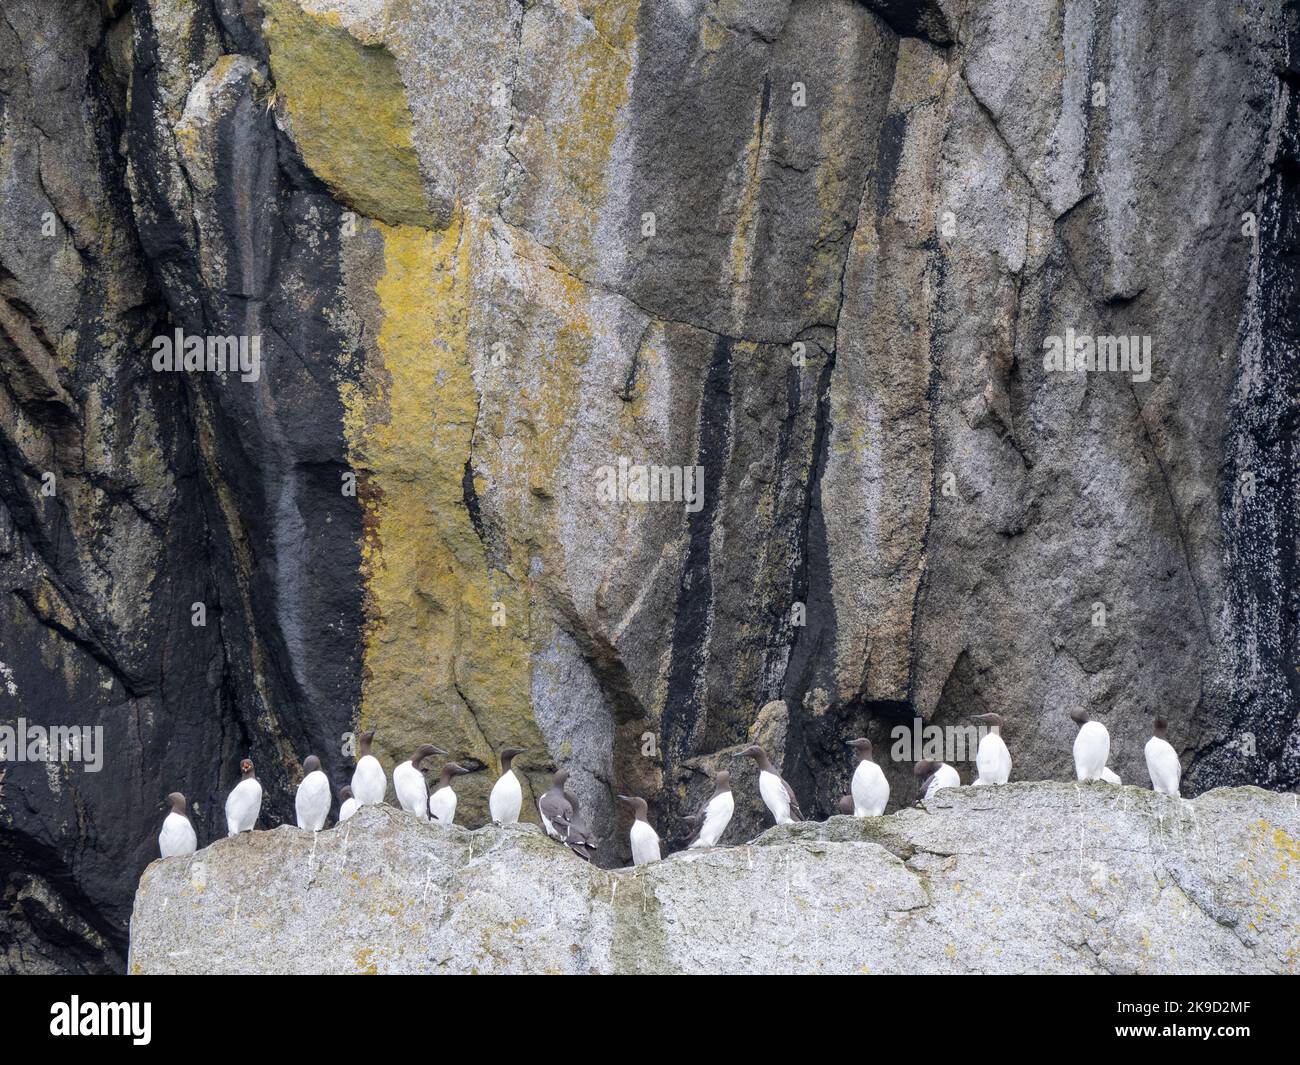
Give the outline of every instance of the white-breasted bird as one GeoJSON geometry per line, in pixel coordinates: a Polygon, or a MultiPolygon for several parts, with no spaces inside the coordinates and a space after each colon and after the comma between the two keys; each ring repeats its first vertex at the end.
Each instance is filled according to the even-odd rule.
{"type": "Polygon", "coordinates": [[[379,761],[372,753],[372,744],[375,734],[374,729],[356,735],[357,749],[357,761],[351,781],[352,794],[358,806],[383,803],[387,792],[387,777],[379,761]]]}
{"type": "Polygon", "coordinates": [[[567,838],[572,811],[572,803],[565,788],[570,774],[567,769],[559,769],[553,776],[552,786],[538,798],[538,809],[544,831],[554,839],[564,842],[567,838]]]}
{"type": "Polygon", "coordinates": [[[395,793],[402,809],[416,815],[418,819],[425,821],[429,819],[428,803],[429,797],[427,784],[421,766],[424,760],[435,755],[445,755],[447,752],[431,744],[423,744],[416,748],[409,759],[399,764],[393,771],[393,784],[395,793]]]}
{"type": "Polygon", "coordinates": [[[647,805],[644,799],[638,797],[619,795],[620,800],[632,808],[635,816],[630,832],[631,851],[634,865],[638,866],[660,860],[661,854],[659,837],[647,820],[647,805]]]}
{"type": "Polygon", "coordinates": [[[880,766],[874,762],[871,740],[864,738],[849,741],[849,746],[853,747],[857,761],[851,782],[852,813],[857,817],[878,816],[884,813],[890,794],[890,786],[880,766]]]}
{"type": "Polygon", "coordinates": [[[1162,717],[1156,717],[1153,726],[1154,733],[1145,746],[1145,757],[1153,788],[1157,793],[1180,797],[1181,765],[1176,751],[1167,739],[1167,721],[1162,717]]]}
{"type": "Polygon", "coordinates": [[[332,801],[331,790],[328,779],[321,769],[321,764],[318,756],[310,755],[303,762],[304,778],[298,786],[295,799],[295,807],[297,826],[302,829],[317,832],[322,829],[328,816],[332,801]]]}
{"type": "Polygon", "coordinates": [[[489,809],[492,821],[500,826],[517,823],[522,806],[522,790],[518,779],[512,770],[512,761],[517,755],[525,753],[527,749],[512,747],[506,747],[500,753],[502,772],[492,789],[489,798],[489,809]]]}
{"type": "Polygon", "coordinates": [[[1100,778],[1104,782],[1118,786],[1122,784],[1121,778],[1108,767],[1103,767],[1100,778]]]}
{"type": "Polygon", "coordinates": [[[350,785],[345,785],[339,790],[340,808],[337,824],[341,824],[355,814],[358,808],[358,804],[354,796],[350,785]]]}
{"type": "Polygon", "coordinates": [[[259,815],[262,798],[262,788],[256,778],[253,763],[248,759],[243,759],[240,764],[242,779],[232,790],[226,799],[225,808],[229,836],[233,837],[254,829],[259,815]]]}
{"type": "Polygon", "coordinates": [[[961,787],[960,777],[956,769],[947,763],[931,760],[921,760],[914,765],[914,774],[920,782],[920,797],[922,801],[926,800],[940,789],[961,787]]]}
{"type": "Polygon", "coordinates": [[[600,840],[591,829],[585,817],[581,815],[578,797],[568,786],[569,770],[561,769],[554,774],[552,787],[538,799],[538,809],[544,828],[551,837],[566,844],[570,850],[584,860],[590,862],[599,846],[600,840]]]}
{"type": "Polygon", "coordinates": [[[1073,755],[1077,780],[1081,782],[1100,780],[1108,759],[1110,744],[1109,734],[1104,725],[1091,719],[1086,709],[1080,709],[1070,712],[1070,718],[1078,724],[1080,728],[1073,745],[1073,755]]]}
{"type": "Polygon", "coordinates": [[[160,853],[163,858],[194,853],[197,846],[196,833],[186,813],[186,800],[184,795],[177,791],[168,795],[165,804],[170,811],[164,819],[158,839],[160,853]]]}
{"type": "Polygon", "coordinates": [[[716,774],[714,792],[689,821],[693,829],[687,841],[687,848],[700,848],[717,846],[733,815],[735,803],[730,786],[730,773],[723,769],[716,774]]]}
{"type": "Polygon", "coordinates": [[[454,776],[467,774],[471,771],[455,763],[447,763],[441,769],[438,787],[429,795],[428,806],[430,818],[440,824],[453,824],[458,798],[450,782],[454,776]]]}
{"type": "Polygon", "coordinates": [[[765,751],[758,745],[750,745],[740,752],[741,756],[752,757],[759,768],[759,787],[760,795],[778,825],[795,823],[804,820],[793,791],[789,784],[778,774],[765,751]]]}
{"type": "Polygon", "coordinates": [[[980,740],[976,755],[977,780],[973,781],[975,785],[999,785],[1007,783],[1012,766],[1009,751],[1001,735],[1004,719],[999,713],[986,713],[972,716],[972,720],[988,726],[990,730],[980,740]]]}

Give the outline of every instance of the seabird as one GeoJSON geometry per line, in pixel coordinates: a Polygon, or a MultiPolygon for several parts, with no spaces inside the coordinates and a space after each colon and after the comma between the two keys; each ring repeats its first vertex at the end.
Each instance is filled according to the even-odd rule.
{"type": "Polygon", "coordinates": [[[566,840],[573,811],[573,805],[564,787],[570,775],[568,770],[561,769],[554,774],[552,785],[538,800],[538,809],[544,829],[549,836],[562,842],[566,840]]]}
{"type": "Polygon", "coordinates": [[[310,755],[303,762],[304,777],[297,789],[295,804],[297,826],[302,829],[317,832],[323,828],[332,803],[331,790],[328,779],[321,769],[321,764],[318,756],[310,755]]]}
{"type": "Polygon", "coordinates": [[[792,787],[779,776],[762,747],[757,745],[751,745],[742,750],[741,755],[753,758],[759,769],[759,785],[760,795],[778,825],[795,823],[804,819],[799,808],[792,787]]]}
{"type": "Polygon", "coordinates": [[[359,806],[353,795],[351,786],[346,785],[341,788],[339,793],[340,803],[340,809],[337,823],[341,824],[355,814],[359,806]]]}
{"type": "Polygon", "coordinates": [[[632,808],[636,814],[630,832],[631,851],[634,867],[660,860],[661,856],[659,837],[646,819],[647,805],[643,798],[620,795],[620,800],[632,808]]]}
{"type": "Polygon", "coordinates": [[[564,841],[574,853],[590,863],[601,841],[591,830],[584,815],[580,814],[578,797],[565,785],[564,793],[571,807],[568,830],[564,841]]]}
{"type": "Polygon", "coordinates": [[[855,811],[854,801],[852,795],[848,794],[840,797],[837,803],[837,814],[852,816],[855,811]]]}
{"type": "Polygon", "coordinates": [[[857,763],[851,782],[852,815],[859,817],[878,816],[884,813],[890,793],[890,787],[880,767],[873,760],[873,749],[871,741],[865,738],[857,738],[847,744],[854,748],[857,763]]]}
{"type": "Polygon", "coordinates": [[[471,771],[455,763],[446,763],[440,772],[439,785],[429,797],[428,804],[428,811],[432,820],[441,824],[453,824],[458,798],[451,785],[451,781],[454,776],[467,774],[471,771]]]}
{"type": "Polygon", "coordinates": [[[1108,767],[1103,767],[1100,777],[1102,781],[1115,785],[1122,785],[1121,778],[1108,767]]]}
{"type": "Polygon", "coordinates": [[[489,810],[493,822],[500,825],[515,824],[518,820],[522,804],[522,790],[519,782],[512,770],[512,759],[528,749],[508,747],[499,752],[502,772],[492,789],[489,798],[489,810]]]}
{"type": "Polygon", "coordinates": [[[169,807],[170,811],[164,819],[158,842],[162,858],[194,853],[197,846],[196,833],[186,813],[186,800],[184,795],[177,791],[168,795],[164,806],[169,807]]]}
{"type": "Polygon", "coordinates": [[[691,820],[693,830],[687,841],[687,848],[716,847],[729,824],[734,812],[734,798],[730,786],[730,773],[723,770],[716,773],[714,791],[710,798],[703,804],[691,820]]]}
{"type": "Polygon", "coordinates": [[[1110,741],[1109,735],[1104,725],[1091,719],[1086,709],[1081,709],[1070,712],[1070,718],[1081,726],[1073,745],[1073,755],[1077,780],[1082,782],[1102,779],[1109,753],[1110,741]]]}
{"type": "Polygon", "coordinates": [[[416,815],[418,819],[425,821],[429,819],[428,803],[429,799],[427,783],[421,769],[421,763],[427,758],[437,755],[445,755],[447,752],[431,744],[423,744],[416,748],[409,759],[401,763],[394,769],[393,776],[394,790],[402,809],[416,815]]]}
{"type": "Polygon", "coordinates": [[[955,788],[961,786],[960,777],[956,769],[946,763],[930,760],[921,760],[914,765],[914,774],[920,781],[921,801],[927,800],[934,793],[944,788],[955,788]]]}
{"type": "Polygon", "coordinates": [[[1145,757],[1153,789],[1157,793],[1180,797],[1180,787],[1181,767],[1177,752],[1167,740],[1167,721],[1162,717],[1156,717],[1153,726],[1154,735],[1147,742],[1145,749],[1145,757]]]}
{"type": "Polygon", "coordinates": [[[358,756],[351,782],[353,797],[359,806],[384,803],[387,787],[387,777],[381,765],[371,752],[371,745],[376,732],[372,730],[360,733],[356,736],[358,756]]]}
{"type": "Polygon", "coordinates": [[[976,755],[977,780],[973,781],[975,785],[999,785],[1007,783],[1012,765],[1009,751],[1001,735],[1001,729],[1004,723],[1003,717],[995,712],[972,716],[972,720],[988,725],[991,730],[980,739],[976,755]]]}
{"type": "Polygon", "coordinates": [[[262,788],[255,776],[253,763],[248,759],[243,759],[240,764],[242,779],[228,795],[225,805],[225,810],[228,827],[228,836],[233,837],[245,831],[253,830],[259,815],[262,798],[262,788]]]}

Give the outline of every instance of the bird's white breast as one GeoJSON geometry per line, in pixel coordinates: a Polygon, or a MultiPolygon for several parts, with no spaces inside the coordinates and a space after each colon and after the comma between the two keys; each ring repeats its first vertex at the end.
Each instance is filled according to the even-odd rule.
{"type": "Polygon", "coordinates": [[[450,785],[437,788],[429,798],[429,813],[434,820],[443,824],[450,824],[454,822],[454,816],[457,804],[457,795],[450,785]]]}
{"type": "Polygon", "coordinates": [[[1072,747],[1077,779],[1081,781],[1089,781],[1099,778],[1109,756],[1109,733],[1100,722],[1090,721],[1082,725],[1072,747]]]}
{"type": "Polygon", "coordinates": [[[960,777],[954,767],[942,762],[933,775],[924,797],[928,798],[936,792],[944,788],[953,788],[960,787],[960,777]]]}
{"type": "Polygon", "coordinates": [[[319,831],[324,825],[331,803],[331,793],[328,779],[323,771],[317,770],[308,774],[298,787],[295,804],[298,826],[308,831],[319,831]]]}
{"type": "Polygon", "coordinates": [[[889,797],[890,791],[889,785],[879,765],[871,761],[865,760],[860,762],[855,770],[851,785],[855,816],[878,816],[883,813],[889,797]]]}
{"type": "Polygon", "coordinates": [[[234,835],[254,828],[259,813],[262,796],[262,789],[255,777],[239,781],[226,800],[226,812],[229,834],[234,835]]]}
{"type": "Polygon", "coordinates": [[[790,805],[789,796],[779,775],[763,769],[760,773],[759,784],[760,796],[778,824],[793,823],[790,813],[790,805]]]}
{"type": "Polygon", "coordinates": [[[691,847],[711,847],[716,846],[734,814],[734,796],[729,790],[713,796],[707,805],[704,823],[697,839],[691,847]]]}
{"type": "Polygon", "coordinates": [[[1008,748],[1000,736],[989,732],[981,740],[977,751],[976,762],[978,774],[978,782],[989,784],[1003,784],[1007,782],[1012,764],[1008,748]]]}
{"type": "Polygon", "coordinates": [[[427,785],[422,773],[409,761],[397,765],[393,775],[394,790],[403,809],[414,814],[422,820],[428,819],[428,794],[427,785]]]}
{"type": "Polygon", "coordinates": [[[1157,793],[1178,796],[1181,773],[1181,767],[1176,751],[1166,740],[1152,736],[1145,745],[1145,756],[1153,788],[1157,793]]]}
{"type": "Polygon", "coordinates": [[[382,767],[373,755],[364,755],[358,762],[354,771],[351,783],[354,798],[358,805],[377,804],[383,802],[387,788],[387,779],[382,767]]]}
{"type": "Polygon", "coordinates": [[[503,774],[494,785],[489,798],[489,808],[493,820],[503,825],[515,823],[518,819],[522,802],[522,789],[512,769],[503,774]]]}
{"type": "Polygon", "coordinates": [[[345,821],[355,814],[358,808],[358,803],[354,797],[350,797],[343,802],[340,811],[338,820],[340,824],[345,821]]]}
{"type": "Polygon", "coordinates": [[[659,860],[661,856],[660,851],[659,838],[653,828],[647,822],[639,820],[633,822],[630,835],[632,856],[634,865],[640,865],[659,860]]]}
{"type": "Polygon", "coordinates": [[[170,811],[164,821],[159,837],[159,845],[161,856],[166,857],[192,853],[196,850],[197,841],[195,832],[190,821],[184,816],[170,811]]]}

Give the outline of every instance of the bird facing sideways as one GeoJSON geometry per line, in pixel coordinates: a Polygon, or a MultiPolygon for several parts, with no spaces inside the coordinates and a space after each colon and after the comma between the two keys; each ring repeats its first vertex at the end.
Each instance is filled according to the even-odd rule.
{"type": "Polygon", "coordinates": [[[692,830],[687,842],[688,849],[695,848],[716,847],[733,817],[735,804],[730,785],[730,772],[723,770],[717,773],[714,779],[714,792],[689,820],[692,830]]]}
{"type": "Polygon", "coordinates": [[[470,773],[470,771],[457,763],[446,763],[441,770],[438,787],[429,795],[428,809],[431,820],[441,824],[453,824],[458,798],[452,786],[453,777],[470,773]]]}
{"type": "Polygon", "coordinates": [[[763,748],[758,745],[750,745],[740,752],[741,756],[752,758],[758,766],[760,795],[777,825],[790,824],[804,820],[792,788],[777,772],[763,748]]]}
{"type": "Polygon", "coordinates": [[[647,804],[643,798],[632,796],[619,795],[619,799],[634,811],[634,820],[630,830],[630,843],[634,867],[660,860],[661,856],[660,841],[656,832],[649,824],[647,818],[647,804]]]}

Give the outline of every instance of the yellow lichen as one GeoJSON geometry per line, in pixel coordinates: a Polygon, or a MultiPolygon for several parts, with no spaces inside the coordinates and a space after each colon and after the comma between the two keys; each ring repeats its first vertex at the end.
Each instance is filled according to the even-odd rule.
{"type": "Polygon", "coordinates": [[[347,204],[363,214],[393,224],[433,225],[412,139],[412,122],[408,101],[393,55],[379,43],[365,43],[339,25],[338,19],[304,11],[295,0],[264,0],[263,32],[267,40],[278,99],[284,101],[294,138],[307,165],[347,204]]]}
{"type": "Polygon", "coordinates": [[[476,420],[477,396],[471,372],[468,332],[471,232],[460,212],[442,235],[414,227],[383,227],[385,273],[376,286],[383,318],[377,340],[379,360],[368,368],[363,385],[342,389],[351,463],[360,471],[366,530],[361,554],[368,598],[361,724],[378,728],[380,749],[403,758],[415,744],[432,740],[491,765],[494,750],[509,744],[541,745],[529,702],[529,602],[522,576],[491,567],[464,502],[463,480],[476,420]],[[481,721],[474,717],[478,709],[490,711],[481,721]]]}

